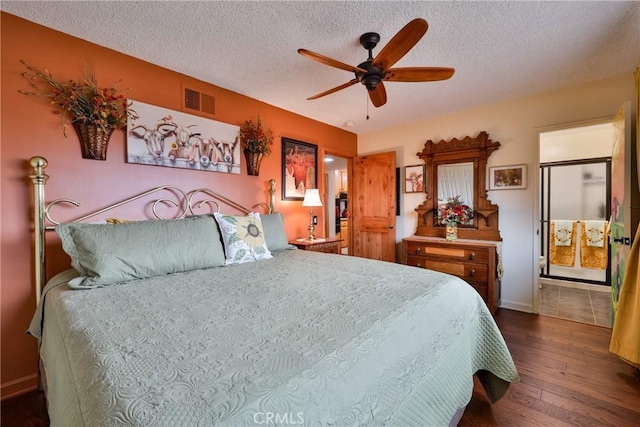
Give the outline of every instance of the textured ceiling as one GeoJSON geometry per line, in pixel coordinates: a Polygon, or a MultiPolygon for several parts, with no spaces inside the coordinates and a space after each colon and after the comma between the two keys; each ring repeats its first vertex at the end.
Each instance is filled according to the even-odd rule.
{"type": "Polygon", "coordinates": [[[425,117],[632,73],[640,58],[640,2],[574,2],[466,2],[316,1],[312,2],[190,1],[81,1],[31,1],[19,2],[2,0],[0,7],[4,11],[288,110],[357,133],[365,133],[419,120],[425,117]],[[305,98],[351,80],[354,74],[312,61],[299,55],[296,49],[305,48],[355,66],[366,59],[367,53],[358,42],[360,34],[372,31],[380,33],[381,41],[374,55],[408,22],[417,16],[428,20],[429,30],[422,39],[396,66],[442,66],[456,68],[456,74],[449,80],[425,83],[386,82],[388,103],[378,109],[367,103],[366,89],[360,84],[313,101],[305,98]]]}

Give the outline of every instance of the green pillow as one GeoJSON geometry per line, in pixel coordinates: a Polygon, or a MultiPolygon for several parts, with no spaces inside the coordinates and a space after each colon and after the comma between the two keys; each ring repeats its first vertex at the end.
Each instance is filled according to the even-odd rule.
{"type": "Polygon", "coordinates": [[[273,252],[276,251],[294,248],[294,246],[289,245],[287,237],[285,232],[283,215],[279,212],[274,214],[262,215],[260,216],[268,249],[273,252]]]}
{"type": "Polygon", "coordinates": [[[273,258],[266,243],[265,236],[260,216],[258,213],[250,213],[246,216],[226,215],[216,212],[214,216],[219,225],[223,240],[226,257],[225,265],[242,263],[273,258]]]}
{"type": "Polygon", "coordinates": [[[208,215],[169,220],[154,220],[130,222],[117,225],[69,223],[57,225],[56,230],[62,241],[63,250],[71,257],[72,267],[79,272],[81,276],[71,281],[70,286],[74,288],[93,288],[126,281],[224,265],[224,251],[214,217],[208,215]]]}

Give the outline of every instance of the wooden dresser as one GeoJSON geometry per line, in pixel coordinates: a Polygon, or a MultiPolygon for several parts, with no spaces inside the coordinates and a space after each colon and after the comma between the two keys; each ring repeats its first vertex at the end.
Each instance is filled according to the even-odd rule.
{"type": "Polygon", "coordinates": [[[405,264],[452,274],[466,280],[482,297],[493,315],[500,304],[500,285],[498,260],[499,248],[499,242],[494,242],[467,240],[461,240],[449,241],[443,238],[431,237],[414,236],[403,239],[403,258],[405,264]]]}

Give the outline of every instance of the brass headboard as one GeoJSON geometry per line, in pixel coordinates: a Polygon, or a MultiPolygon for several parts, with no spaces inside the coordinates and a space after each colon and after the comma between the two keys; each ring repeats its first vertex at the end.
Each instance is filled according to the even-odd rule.
{"type": "MultiPolygon", "coordinates": [[[[208,188],[200,188],[189,191],[185,191],[173,185],[166,185],[153,188],[102,208],[90,212],[69,222],[82,222],[151,195],[158,197],[152,202],[152,214],[158,219],[164,219],[158,212],[157,207],[161,204],[168,204],[174,206],[178,211],[172,218],[181,218],[192,215],[208,206],[209,210],[220,211],[220,202],[246,214],[253,211],[208,188]]],[[[34,156],[29,160],[32,171],[29,177],[33,185],[34,198],[33,202],[34,240],[34,260],[36,304],[40,302],[41,292],[46,282],[46,231],[52,230],[61,222],[55,220],[51,214],[51,209],[55,206],[64,203],[79,207],[80,203],[71,199],[65,198],[56,199],[50,202],[45,201],[45,186],[49,177],[45,172],[48,162],[44,157],[34,156]]],[[[276,181],[272,178],[269,182],[269,203],[258,203],[253,208],[263,207],[269,213],[275,212],[275,203],[276,181]]]]}

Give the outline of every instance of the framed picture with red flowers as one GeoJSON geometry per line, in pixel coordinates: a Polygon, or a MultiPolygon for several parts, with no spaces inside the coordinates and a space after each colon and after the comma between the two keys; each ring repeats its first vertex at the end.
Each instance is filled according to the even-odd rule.
{"type": "Polygon", "coordinates": [[[306,189],[313,189],[317,188],[318,150],[317,146],[312,144],[283,137],[282,142],[282,200],[303,200],[306,189]]]}
{"type": "Polygon", "coordinates": [[[522,189],[526,189],[527,185],[527,167],[526,163],[521,165],[490,167],[489,170],[489,190],[499,190],[522,189]]]}

